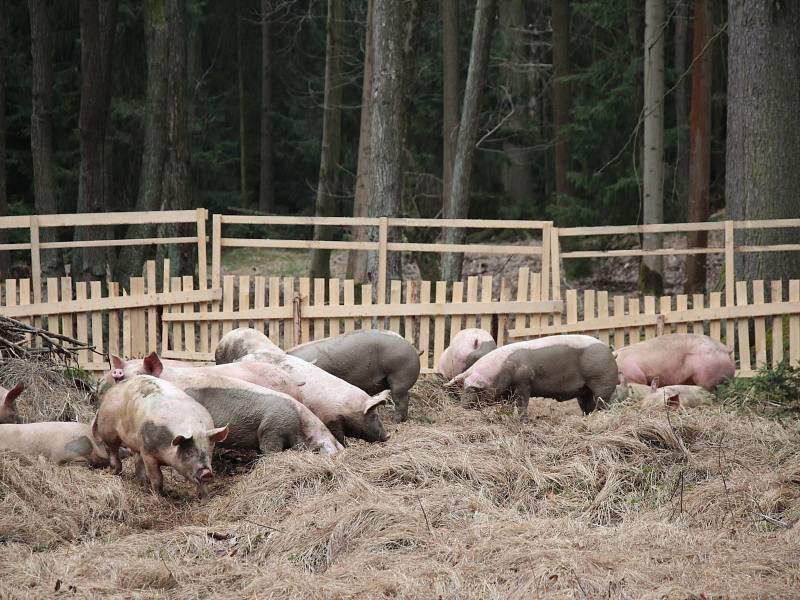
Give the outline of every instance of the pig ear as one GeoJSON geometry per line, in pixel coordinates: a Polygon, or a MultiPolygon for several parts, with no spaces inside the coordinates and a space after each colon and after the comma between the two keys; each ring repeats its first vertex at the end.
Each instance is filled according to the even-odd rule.
{"type": "Polygon", "coordinates": [[[98,437],[97,432],[98,427],[97,422],[97,416],[95,415],[92,420],[90,425],[90,429],[92,436],[93,437],[95,441],[99,443],[101,441],[98,437]]]}
{"type": "Polygon", "coordinates": [[[229,428],[226,423],[226,426],[209,430],[206,432],[210,442],[217,443],[223,442],[227,437],[229,432],[229,428]]]}
{"type": "Polygon", "coordinates": [[[188,435],[176,435],[172,441],[172,445],[174,446],[178,446],[190,440],[191,440],[192,436],[191,434],[186,434],[188,435]]]}
{"type": "Polygon", "coordinates": [[[6,394],[3,400],[3,404],[8,407],[12,406],[15,400],[21,393],[24,389],[24,385],[22,383],[18,383],[15,387],[9,390],[6,394]]]}
{"type": "Polygon", "coordinates": [[[674,409],[678,409],[680,406],[680,397],[678,393],[667,398],[666,404],[668,408],[674,409]]]}
{"type": "Polygon", "coordinates": [[[111,355],[110,357],[113,369],[124,369],[125,365],[125,361],[122,360],[119,356],[115,355],[111,355]]]}
{"type": "Polygon", "coordinates": [[[143,361],[144,372],[153,376],[158,377],[160,376],[163,370],[163,365],[161,361],[156,352],[152,352],[151,354],[146,357],[143,361]]]}
{"type": "Polygon", "coordinates": [[[473,349],[477,349],[479,345],[479,340],[476,338],[473,343],[473,349]]]}
{"type": "Polygon", "coordinates": [[[369,411],[387,402],[390,391],[389,390],[385,390],[380,393],[376,395],[371,397],[365,401],[363,413],[366,415],[369,411]]]}

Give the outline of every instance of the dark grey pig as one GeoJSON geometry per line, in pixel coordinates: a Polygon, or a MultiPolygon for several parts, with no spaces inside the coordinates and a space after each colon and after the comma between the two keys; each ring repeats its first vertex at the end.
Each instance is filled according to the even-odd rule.
{"type": "Polygon", "coordinates": [[[374,395],[384,390],[390,390],[395,407],[395,421],[405,421],[408,413],[408,391],[417,381],[420,371],[419,353],[416,348],[401,336],[391,331],[373,330],[363,330],[311,342],[290,349],[287,354],[300,358],[361,389],[370,395],[374,395]]]}

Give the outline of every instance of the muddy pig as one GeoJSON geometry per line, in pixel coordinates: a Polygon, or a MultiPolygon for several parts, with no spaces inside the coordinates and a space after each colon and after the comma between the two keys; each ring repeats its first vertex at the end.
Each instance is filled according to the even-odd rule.
{"type": "Polygon", "coordinates": [[[659,386],[690,384],[697,385],[711,391],[720,383],[733,377],[735,372],[735,364],[726,347],[708,336],[692,334],[667,334],[621,348],[615,353],[620,382],[637,383],[647,385],[655,380],[659,386]]]}
{"type": "Polygon", "coordinates": [[[417,381],[420,371],[419,351],[401,336],[391,331],[371,330],[361,330],[342,335],[306,343],[288,350],[287,354],[300,358],[372,395],[388,389],[391,393],[395,408],[395,422],[405,421],[408,413],[409,390],[417,381]]]}
{"type": "Polygon", "coordinates": [[[236,362],[245,356],[259,352],[276,352],[280,353],[284,352],[265,335],[257,330],[245,327],[240,327],[225,334],[220,340],[215,351],[215,361],[218,365],[236,362]]]}
{"type": "Polygon", "coordinates": [[[692,408],[711,404],[713,400],[712,393],[699,386],[691,385],[672,385],[659,388],[654,385],[647,385],[632,383],[617,384],[615,395],[615,401],[622,401],[631,400],[638,403],[644,408],[656,407],[681,408],[692,408]]]}
{"type": "Polygon", "coordinates": [[[455,335],[450,345],[443,352],[438,363],[437,372],[449,380],[462,373],[483,356],[498,347],[492,335],[481,329],[469,328],[460,331],[455,335]]]}
{"type": "Polygon", "coordinates": [[[453,379],[446,385],[453,386],[462,381],[465,388],[465,404],[469,405],[483,389],[497,395],[515,395],[520,418],[526,421],[528,403],[531,396],[546,397],[561,401],[577,398],[582,411],[587,414],[595,409],[598,397],[607,400],[614,394],[617,382],[616,364],[610,348],[591,336],[573,335],[561,335],[510,344],[489,353],[480,359],[461,375],[453,379]]]}
{"type": "MultiPolygon", "coordinates": [[[[259,450],[263,453],[285,450],[302,443],[327,455],[334,455],[344,449],[326,427],[308,408],[288,395],[237,379],[211,373],[200,372],[196,369],[178,369],[165,372],[171,382],[207,409],[216,424],[229,424],[229,434],[221,445],[226,446],[259,450]]],[[[147,361],[159,359],[148,357],[147,361]]],[[[154,372],[159,370],[153,366],[154,372]]]]}
{"type": "MultiPolygon", "coordinates": [[[[376,407],[386,403],[388,393],[371,396],[361,390],[301,359],[282,353],[266,352],[246,356],[241,362],[194,368],[195,372],[231,377],[252,383],[268,389],[285,393],[309,408],[328,428],[340,443],[344,443],[344,436],[356,437],[369,442],[386,441],[388,437],[377,414],[376,407]]],[[[140,366],[124,367],[125,378],[141,374],[150,374],[169,381],[178,376],[180,370],[161,365],[155,352],[145,359],[140,366]]]]}
{"type": "Polygon", "coordinates": [[[99,410],[91,425],[92,434],[96,442],[106,444],[112,468],[117,475],[121,472],[119,450],[122,445],[136,455],[136,477],[144,484],[148,479],[153,489],[163,494],[162,465],[171,466],[189,481],[195,483],[201,498],[207,494],[206,485],[213,477],[211,462],[214,445],[225,440],[228,433],[228,426],[215,428],[212,417],[206,409],[171,383],[145,374],[121,382],[109,388],[103,396],[99,410]]]}
{"type": "Polygon", "coordinates": [[[39,422],[19,425],[6,424],[0,425],[0,450],[12,450],[29,456],[40,455],[57,464],[86,463],[93,467],[101,467],[109,465],[109,457],[104,446],[96,442],[93,438],[90,425],[76,422],[39,422]]]}
{"type": "Polygon", "coordinates": [[[19,382],[16,386],[9,390],[0,386],[0,424],[11,424],[19,422],[15,400],[21,394],[24,389],[24,385],[19,382]]]}

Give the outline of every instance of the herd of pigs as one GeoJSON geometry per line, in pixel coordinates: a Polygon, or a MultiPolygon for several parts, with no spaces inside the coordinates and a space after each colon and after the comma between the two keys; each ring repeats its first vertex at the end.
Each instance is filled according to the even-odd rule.
{"type": "MultiPolygon", "coordinates": [[[[224,335],[215,351],[215,365],[199,366],[159,358],[155,353],[143,359],[124,361],[114,355],[101,393],[98,411],[90,424],[63,422],[18,424],[15,401],[23,390],[21,385],[0,392],[0,449],[44,456],[57,463],[85,462],[92,466],[111,466],[115,474],[122,472],[121,458],[133,456],[139,482],[163,494],[162,466],[170,466],[196,486],[202,498],[213,475],[211,460],[215,445],[272,453],[301,445],[331,456],[343,451],[347,437],[382,443],[389,439],[376,409],[392,398],[396,422],[407,419],[410,388],[416,383],[420,372],[419,351],[401,336],[389,331],[365,330],[307,343],[285,352],[256,330],[239,328],[224,335]]],[[[588,335],[560,335],[509,344],[498,348],[492,336],[479,328],[460,331],[439,359],[438,373],[446,379],[445,387],[461,392],[462,406],[469,407],[482,395],[515,399],[520,418],[527,421],[529,397],[546,397],[561,401],[576,398],[585,415],[637,385],[670,408],[702,396],[734,375],[735,365],[727,349],[707,336],[686,334],[665,335],[613,351],[608,345],[588,335]]]]}

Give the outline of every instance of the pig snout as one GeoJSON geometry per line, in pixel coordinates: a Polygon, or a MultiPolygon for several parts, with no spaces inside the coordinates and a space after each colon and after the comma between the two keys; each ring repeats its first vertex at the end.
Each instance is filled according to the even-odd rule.
{"type": "Polygon", "coordinates": [[[213,470],[209,467],[200,467],[195,474],[195,479],[198,485],[207,483],[213,479],[213,470]]]}
{"type": "Polygon", "coordinates": [[[122,369],[116,368],[112,370],[111,375],[114,381],[118,382],[125,378],[124,377],[124,372],[122,369]]]}

